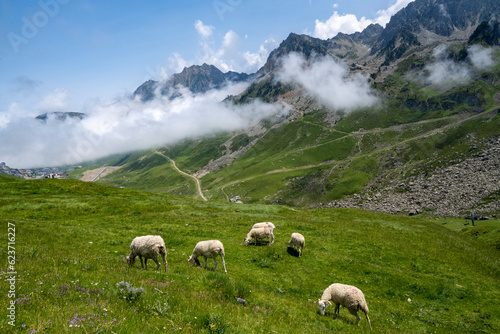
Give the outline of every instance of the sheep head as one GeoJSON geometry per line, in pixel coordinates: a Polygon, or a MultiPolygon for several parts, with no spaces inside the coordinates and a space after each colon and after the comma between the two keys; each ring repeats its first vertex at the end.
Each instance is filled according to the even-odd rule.
{"type": "Polygon", "coordinates": [[[189,255],[188,262],[190,262],[193,266],[195,265],[200,266],[200,263],[198,259],[196,258],[198,257],[194,257],[191,255],[190,257],[189,255]]]}
{"type": "Polygon", "coordinates": [[[248,246],[249,242],[253,239],[250,237],[248,237],[244,239],[245,243],[245,246],[248,246]]]}
{"type": "Polygon", "coordinates": [[[325,315],[326,310],[329,305],[331,305],[331,302],[327,300],[318,300],[319,310],[320,308],[321,315],[325,315]]]}
{"type": "Polygon", "coordinates": [[[135,261],[135,256],[131,256],[131,254],[130,254],[126,256],[127,263],[130,265],[133,265],[135,261]]]}

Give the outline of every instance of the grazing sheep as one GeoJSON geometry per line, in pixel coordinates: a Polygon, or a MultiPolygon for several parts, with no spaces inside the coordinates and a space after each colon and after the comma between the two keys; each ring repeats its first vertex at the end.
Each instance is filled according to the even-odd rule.
{"type": "Polygon", "coordinates": [[[297,249],[299,253],[299,257],[301,257],[303,249],[305,246],[305,240],[304,236],[299,233],[292,233],[291,238],[289,242],[289,247],[291,247],[297,249]]]}
{"type": "Polygon", "coordinates": [[[264,227],[260,228],[254,228],[248,233],[246,238],[244,239],[246,247],[251,240],[253,237],[255,240],[255,244],[257,244],[257,239],[262,239],[267,238],[269,242],[269,246],[270,245],[274,242],[274,238],[273,229],[268,227],[264,227]]]}
{"type": "Polygon", "coordinates": [[[205,263],[205,270],[207,267],[207,258],[213,258],[215,263],[214,271],[216,268],[218,263],[216,257],[220,255],[224,268],[225,274],[227,272],[224,259],[225,253],[223,245],[219,240],[209,240],[205,241],[201,241],[197,243],[194,249],[192,255],[187,259],[193,265],[201,265],[197,258],[202,255],[205,263]]]}
{"type": "Polygon", "coordinates": [[[157,259],[159,254],[161,255],[166,272],[167,268],[166,253],[166,247],[163,239],[159,236],[147,235],[149,236],[145,236],[137,237],[132,241],[130,248],[131,252],[126,258],[129,265],[132,266],[135,261],[135,257],[138,256],[141,261],[141,267],[147,269],[147,259],[151,259],[155,262],[157,266],[157,270],[159,271],[160,265],[157,259]],[[142,259],[144,256],[144,265],[142,259]]]}
{"type": "Polygon", "coordinates": [[[252,229],[266,227],[272,228],[270,229],[274,230],[275,228],[275,227],[273,223],[269,222],[260,222],[262,223],[257,223],[253,225],[252,229]]]}
{"type": "Polygon", "coordinates": [[[366,318],[371,329],[372,329],[370,320],[368,316],[369,309],[366,303],[364,295],[361,290],[353,286],[338,283],[334,283],[324,290],[322,297],[318,301],[321,314],[324,315],[327,307],[329,305],[333,302],[335,305],[335,314],[338,316],[341,305],[348,309],[350,313],[356,316],[357,320],[358,325],[361,317],[357,314],[358,310],[362,310],[365,314],[366,318]]]}

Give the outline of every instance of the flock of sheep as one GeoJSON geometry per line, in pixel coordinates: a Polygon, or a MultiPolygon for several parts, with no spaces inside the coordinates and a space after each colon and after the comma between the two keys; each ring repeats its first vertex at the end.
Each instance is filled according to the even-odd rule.
{"type": "MultiPolygon", "coordinates": [[[[361,317],[356,313],[360,310],[364,312],[371,330],[372,329],[370,320],[368,316],[369,311],[363,293],[357,288],[353,286],[338,283],[334,283],[325,289],[318,303],[321,314],[324,315],[327,307],[333,303],[335,304],[335,315],[339,315],[340,306],[347,308],[349,312],[357,318],[358,325],[361,317]]],[[[152,259],[157,265],[156,271],[160,269],[160,264],[158,261],[158,255],[161,256],[165,271],[167,270],[166,247],[163,239],[159,236],[148,235],[134,238],[130,247],[131,252],[126,258],[129,265],[133,265],[137,256],[141,262],[141,267],[147,269],[147,260],[152,259]]],[[[218,240],[207,240],[198,242],[188,260],[193,265],[200,265],[198,257],[202,256],[205,263],[205,268],[207,268],[207,259],[211,258],[215,260],[215,271],[218,263],[216,258],[220,255],[225,273],[227,273],[226,267],[224,259],[225,254],[223,244],[218,240]]],[[[269,245],[274,244],[274,236],[273,231],[275,228],[274,224],[267,222],[254,224],[252,228],[244,240],[247,247],[253,238],[256,244],[259,239],[268,239],[269,245]]],[[[300,258],[305,244],[305,237],[299,233],[292,233],[288,246],[298,250],[300,258]]]]}

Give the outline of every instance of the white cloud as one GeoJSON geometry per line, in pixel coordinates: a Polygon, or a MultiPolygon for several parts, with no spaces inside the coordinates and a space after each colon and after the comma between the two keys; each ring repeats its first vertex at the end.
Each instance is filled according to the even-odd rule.
{"type": "Polygon", "coordinates": [[[384,27],[388,24],[392,16],[402,9],[406,7],[407,5],[416,0],[396,0],[396,3],[395,3],[389,7],[389,8],[377,11],[377,18],[373,19],[374,23],[377,23],[384,27]]]}
{"type": "Polygon", "coordinates": [[[495,65],[494,52],[495,48],[484,48],[478,45],[470,46],[467,50],[467,58],[468,62],[458,62],[451,59],[447,58],[447,44],[441,44],[434,49],[432,54],[434,61],[425,66],[425,75],[416,75],[417,80],[422,81],[428,84],[433,84],[442,88],[447,89],[457,85],[466,84],[473,77],[477,70],[483,70],[495,65]]]}
{"type": "Polygon", "coordinates": [[[206,49],[205,58],[203,61],[204,62],[214,65],[220,69],[224,72],[234,70],[235,66],[241,58],[241,51],[239,50],[239,46],[242,40],[238,34],[231,30],[225,34],[222,42],[222,46],[216,50],[210,49],[206,49]]]}
{"type": "Polygon", "coordinates": [[[445,17],[450,18],[450,16],[444,4],[439,4],[439,10],[441,15],[445,17]]]}
{"type": "Polygon", "coordinates": [[[168,69],[163,69],[163,73],[165,72],[178,73],[182,71],[185,67],[193,65],[193,64],[187,61],[178,53],[175,53],[168,59],[169,63],[168,69]]]}
{"type": "Polygon", "coordinates": [[[352,14],[348,14],[340,15],[336,10],[334,13],[327,21],[323,22],[316,20],[315,23],[314,37],[323,39],[327,39],[336,36],[340,32],[348,34],[353,33],[357,31],[361,31],[373,22],[367,19],[363,16],[359,21],[356,16],[352,14]]]}
{"type": "Polygon", "coordinates": [[[57,89],[47,95],[39,102],[37,106],[39,110],[46,112],[57,111],[61,111],[66,110],[69,104],[69,96],[67,91],[63,89],[57,89]]]}
{"type": "Polygon", "coordinates": [[[241,46],[244,39],[231,29],[225,33],[219,45],[214,39],[212,35],[215,28],[210,29],[210,34],[203,34],[199,32],[204,30],[199,27],[207,27],[199,20],[194,24],[200,34],[200,51],[194,60],[186,60],[179,53],[174,53],[169,59],[169,65],[166,70],[172,73],[180,72],[186,66],[205,63],[210,64],[215,66],[224,72],[231,71],[250,73],[255,72],[264,65],[270,52],[279,45],[274,39],[270,38],[264,41],[257,52],[245,51],[241,51],[241,46]]]}
{"type": "Polygon", "coordinates": [[[284,82],[297,84],[304,88],[310,95],[318,99],[327,106],[337,109],[341,109],[349,111],[361,107],[373,106],[378,103],[378,99],[369,84],[367,78],[361,75],[350,75],[349,71],[346,67],[328,56],[306,61],[301,55],[293,53],[284,58],[281,72],[278,75],[278,79],[284,82]]]}
{"type": "Polygon", "coordinates": [[[194,25],[197,31],[201,37],[205,38],[205,39],[210,37],[212,34],[215,28],[212,26],[204,25],[202,21],[201,20],[197,20],[194,25]]]}
{"type": "Polygon", "coordinates": [[[496,48],[485,48],[479,45],[474,45],[468,48],[468,56],[472,64],[476,69],[481,70],[486,69],[495,65],[494,52],[496,48]]]}
{"type": "Polygon", "coordinates": [[[449,88],[457,84],[462,84],[466,82],[470,79],[471,75],[470,68],[461,64],[459,64],[451,60],[442,60],[444,61],[435,62],[425,67],[429,74],[426,79],[431,83],[445,88],[449,88]]]}
{"type": "Polygon", "coordinates": [[[86,111],[88,116],[82,120],[68,119],[64,122],[49,118],[46,123],[36,120],[30,111],[28,105],[13,104],[9,111],[0,113],[0,156],[0,160],[13,167],[24,168],[42,166],[56,166],[66,164],[74,164],[118,153],[150,148],[156,146],[173,144],[185,138],[194,138],[215,132],[237,130],[257,123],[264,117],[288,112],[283,106],[267,104],[257,101],[251,104],[237,106],[230,103],[221,102],[229,95],[236,94],[246,88],[246,84],[240,83],[227,86],[220,90],[212,90],[204,94],[195,95],[183,88],[181,97],[171,100],[167,97],[161,97],[147,103],[142,103],[139,99],[131,100],[125,97],[112,100],[95,101],[86,111]]]}
{"type": "MultiPolygon", "coordinates": [[[[325,21],[315,20],[315,28],[313,36],[322,39],[326,39],[334,37],[340,32],[348,34],[361,31],[374,22],[384,26],[389,22],[391,17],[400,10],[405,7],[414,0],[398,0],[387,9],[377,11],[377,17],[373,19],[369,19],[365,17],[358,18],[353,14],[339,14],[336,10],[328,20],[325,21]]],[[[337,8],[335,4],[333,8],[337,8]]]]}
{"type": "Polygon", "coordinates": [[[279,45],[273,38],[269,38],[259,47],[259,51],[255,53],[250,53],[252,52],[246,51],[243,55],[248,65],[250,72],[254,72],[261,68],[265,63],[271,51],[275,49],[279,45]]]}
{"type": "Polygon", "coordinates": [[[222,51],[223,55],[233,56],[237,55],[241,41],[242,40],[238,34],[231,30],[224,35],[224,37],[222,45],[222,51]]]}

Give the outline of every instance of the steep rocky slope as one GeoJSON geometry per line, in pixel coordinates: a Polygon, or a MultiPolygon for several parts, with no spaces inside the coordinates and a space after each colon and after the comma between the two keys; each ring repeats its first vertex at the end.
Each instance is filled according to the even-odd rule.
{"type": "MultiPolygon", "coordinates": [[[[321,207],[329,207],[360,208],[375,211],[393,213],[407,213],[411,215],[420,214],[425,212],[443,216],[462,216],[466,217],[472,214],[482,218],[496,217],[500,211],[500,138],[489,140],[486,148],[463,160],[459,160],[449,166],[437,169],[429,175],[420,175],[409,178],[403,182],[396,180],[381,187],[377,187],[377,182],[382,182],[381,178],[373,180],[371,187],[367,187],[367,192],[347,197],[343,199],[323,204],[321,207]]],[[[383,181],[389,181],[385,177],[383,181]]]]}

